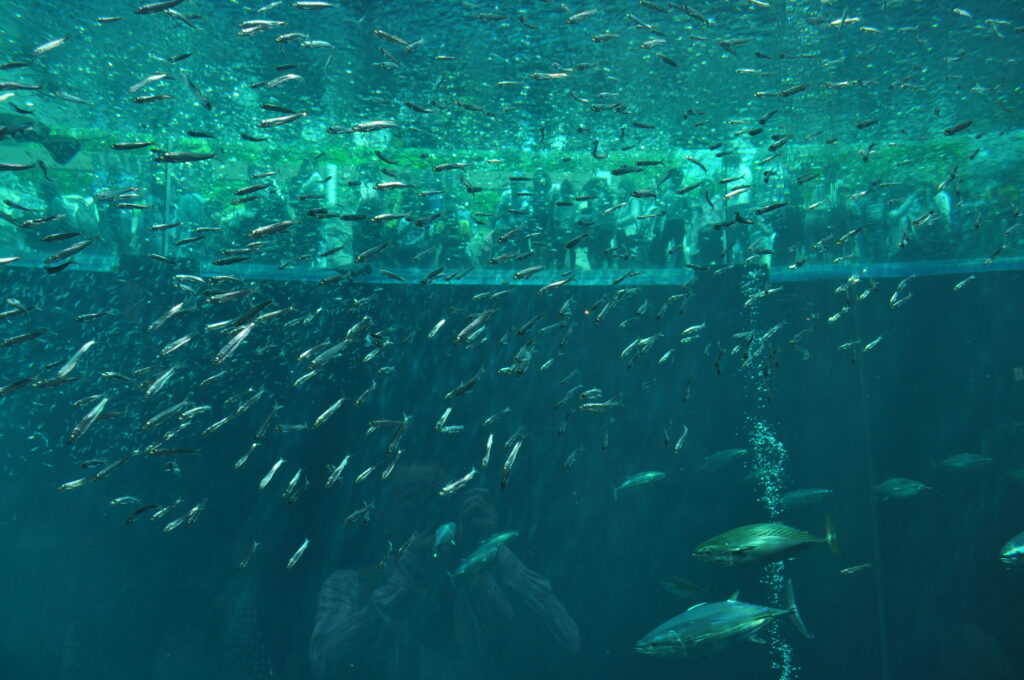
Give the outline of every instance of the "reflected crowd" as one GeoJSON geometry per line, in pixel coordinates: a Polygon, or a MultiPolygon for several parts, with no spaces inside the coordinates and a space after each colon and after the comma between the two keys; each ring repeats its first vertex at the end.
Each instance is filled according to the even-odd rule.
{"type": "MultiPolygon", "coordinates": [[[[403,170],[400,181],[387,155],[377,152],[382,163],[348,167],[313,161],[279,172],[251,165],[225,166],[212,183],[209,170],[183,167],[153,169],[152,165],[93,155],[88,173],[92,192],[65,192],[35,170],[0,175],[0,216],[9,227],[0,231],[2,254],[38,261],[80,239],[92,240],[85,253],[116,258],[147,256],[171,264],[183,262],[223,265],[246,263],[300,269],[366,272],[375,267],[402,279],[394,270],[425,271],[449,280],[473,269],[501,268],[531,276],[537,267],[566,276],[579,271],[704,269],[749,264],[796,269],[805,265],[993,258],[1017,245],[1016,216],[997,213],[994,201],[964,199],[958,181],[939,184],[876,181],[865,188],[848,185],[838,166],[788,173],[761,169],[755,161],[723,163],[719,172],[692,172],[661,161],[640,161],[609,171],[589,172],[575,169],[511,171],[500,164],[467,171],[465,162],[403,170]],[[285,223],[280,229],[259,229],[285,223]]],[[[973,186],[971,196],[985,196],[973,186]]]]}

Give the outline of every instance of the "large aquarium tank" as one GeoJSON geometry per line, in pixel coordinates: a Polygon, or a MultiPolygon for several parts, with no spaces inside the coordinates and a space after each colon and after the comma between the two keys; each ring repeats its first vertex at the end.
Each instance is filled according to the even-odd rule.
{"type": "Polygon", "coordinates": [[[645,679],[1015,680],[1024,677],[1024,11],[1021,0],[519,0],[67,0],[8,0],[0,15],[0,677],[40,680],[645,679]]]}

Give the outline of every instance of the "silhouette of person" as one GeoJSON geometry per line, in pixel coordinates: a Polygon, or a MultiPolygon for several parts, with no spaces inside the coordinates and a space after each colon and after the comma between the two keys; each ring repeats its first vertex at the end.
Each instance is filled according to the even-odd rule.
{"type": "Polygon", "coordinates": [[[409,537],[404,552],[391,558],[382,570],[377,564],[361,570],[338,570],[327,578],[321,590],[310,647],[310,660],[314,676],[319,680],[353,677],[364,679],[439,679],[517,677],[575,653],[580,645],[577,625],[553,593],[547,579],[527,568],[505,544],[482,570],[450,577],[461,560],[498,527],[498,515],[485,488],[473,488],[446,498],[438,495],[446,480],[440,466],[419,463],[395,471],[379,517],[388,536],[409,537]],[[435,548],[435,529],[451,519],[456,521],[455,547],[448,542],[435,548]]]}

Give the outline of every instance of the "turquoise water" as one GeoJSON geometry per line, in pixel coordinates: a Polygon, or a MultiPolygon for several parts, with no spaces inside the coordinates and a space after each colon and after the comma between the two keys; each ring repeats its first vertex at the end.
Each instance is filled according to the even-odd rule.
{"type": "Polygon", "coordinates": [[[0,403],[0,669],[6,677],[57,678],[815,678],[1013,679],[1021,675],[1021,567],[999,553],[1024,527],[1020,318],[1021,10],[1019,3],[613,2],[568,6],[550,2],[168,2],[105,2],[3,5],[0,39],[0,403]],[[795,546],[772,553],[761,539],[722,533],[761,522],[795,546]],[[668,620],[698,622],[678,629],[667,654],[637,644],[668,620]],[[801,636],[787,612],[788,582],[812,639],[801,636]]]}

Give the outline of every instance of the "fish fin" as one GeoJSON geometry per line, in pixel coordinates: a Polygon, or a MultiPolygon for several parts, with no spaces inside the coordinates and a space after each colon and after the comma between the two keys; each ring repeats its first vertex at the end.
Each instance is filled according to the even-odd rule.
{"type": "Polygon", "coordinates": [[[763,638],[756,634],[746,638],[752,642],[763,645],[767,643],[763,638]]]}
{"type": "Polygon", "coordinates": [[[618,488],[615,487],[614,486],[612,490],[613,494],[613,499],[617,501],[618,488]]]}
{"type": "Polygon", "coordinates": [[[841,557],[845,556],[842,550],[838,544],[834,521],[831,514],[826,514],[826,521],[825,540],[832,552],[841,557]]]}
{"type": "Polygon", "coordinates": [[[786,584],[785,592],[787,609],[794,625],[801,634],[808,639],[813,639],[813,636],[806,627],[801,617],[797,607],[793,590],[792,582],[790,579],[786,584]]]}
{"type": "Polygon", "coordinates": [[[732,593],[727,599],[727,601],[738,601],[740,594],[740,590],[738,589],[732,593]]]}

